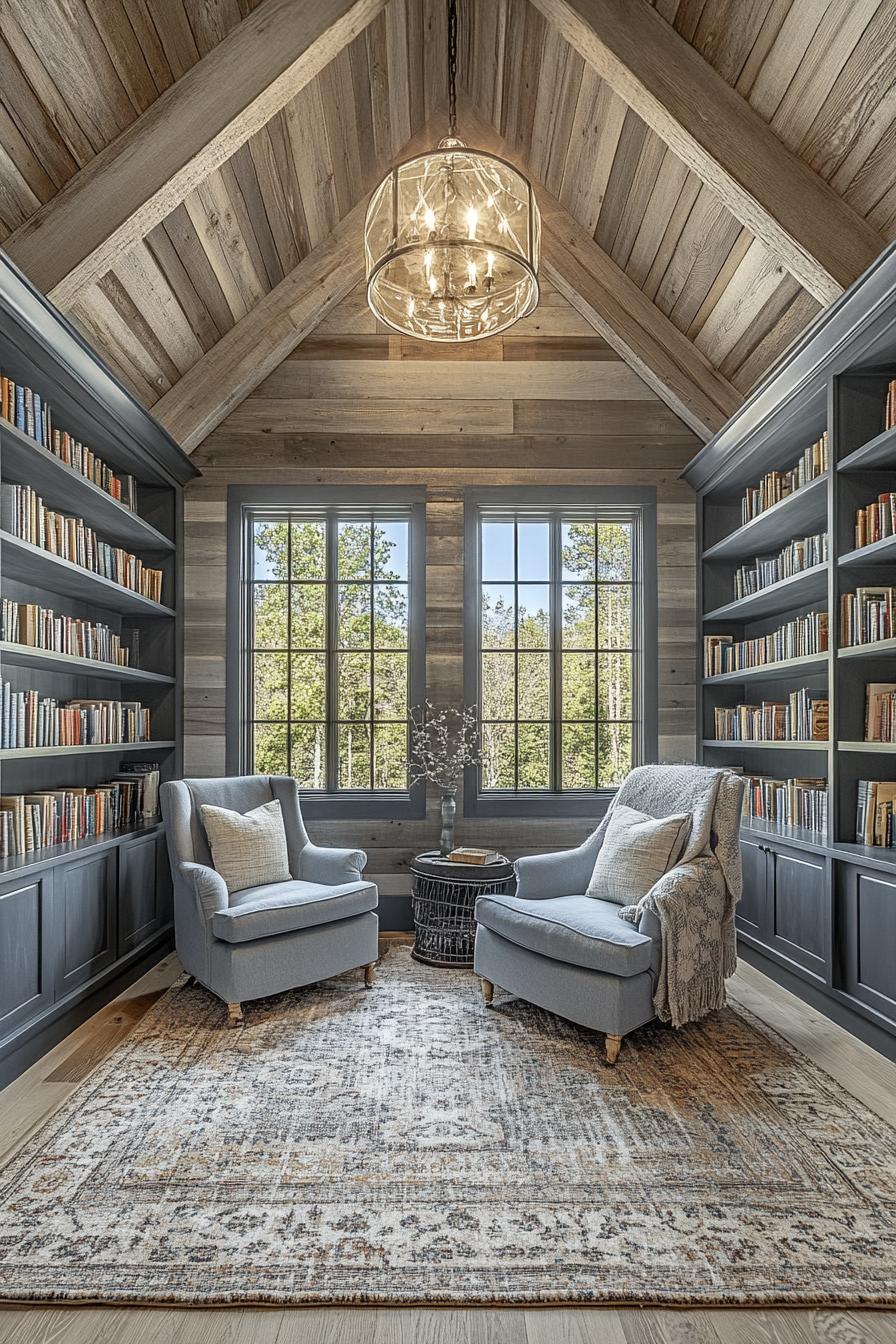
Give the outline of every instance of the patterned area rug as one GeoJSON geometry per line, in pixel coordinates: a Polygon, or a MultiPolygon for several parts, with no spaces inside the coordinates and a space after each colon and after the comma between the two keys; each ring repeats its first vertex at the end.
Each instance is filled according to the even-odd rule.
{"type": "Polygon", "coordinates": [[[730,1008],[678,1033],[656,1025],[627,1039],[615,1070],[601,1064],[602,1039],[506,995],[486,1011],[472,974],[423,968],[399,945],[382,962],[375,990],[365,993],[357,974],[250,1006],[244,1030],[226,1029],[223,1006],[200,988],[175,986],[0,1174],[0,1299],[222,1303],[518,1303],[522,1302],[892,1304],[896,1301],[896,1133],[756,1020],[730,1008]]]}

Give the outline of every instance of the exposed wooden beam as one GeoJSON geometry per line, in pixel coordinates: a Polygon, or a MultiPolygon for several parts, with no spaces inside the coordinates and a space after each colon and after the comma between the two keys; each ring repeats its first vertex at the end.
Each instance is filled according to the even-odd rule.
{"type": "Polygon", "coordinates": [[[646,0],[533,0],[534,4],[597,73],[703,182],[713,189],[736,218],[772,250],[789,272],[819,301],[830,304],[882,252],[886,241],[805,162],[787,148],[753,109],[646,0]]]}
{"type": "Polygon", "coordinates": [[[78,291],[103,275],[123,253],[177,207],[195,187],[273,117],[383,9],[385,0],[264,0],[229,35],[170,88],[7,240],[4,248],[31,280],[61,308],[69,308],[78,291]]]}
{"type": "MultiPolygon", "coordinates": [[[[532,182],[542,218],[541,270],[590,324],[680,418],[704,440],[710,438],[743,403],[739,392],[619,267],[539,182],[532,182]]],[[[471,144],[507,158],[525,171],[525,164],[509,150],[502,138],[467,105],[461,109],[461,132],[471,144]]]]}

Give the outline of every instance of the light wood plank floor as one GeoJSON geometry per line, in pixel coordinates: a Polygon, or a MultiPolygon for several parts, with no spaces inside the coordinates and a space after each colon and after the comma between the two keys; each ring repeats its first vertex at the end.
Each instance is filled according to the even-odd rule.
{"type": "MultiPolygon", "coordinates": [[[[0,1344],[896,1344],[896,1313],[786,1310],[537,1309],[453,1309],[385,1308],[203,1309],[75,1308],[0,1308],[0,1344]]],[[[0,1160],[15,1151],[76,1087],[82,1078],[123,1038],[180,971],[172,955],[58,1045],[0,1095],[0,1160]]],[[[874,1111],[896,1125],[896,1067],[750,967],[742,964],[733,983],[734,996],[785,1036],[874,1111]]]]}

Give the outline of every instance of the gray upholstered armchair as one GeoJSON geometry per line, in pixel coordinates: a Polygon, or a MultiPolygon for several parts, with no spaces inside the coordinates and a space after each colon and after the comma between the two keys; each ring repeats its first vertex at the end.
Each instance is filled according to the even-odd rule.
{"type": "Polygon", "coordinates": [[[368,856],[361,850],[319,847],[311,842],[304,826],[296,783],[291,777],[245,776],[219,779],[190,779],[162,784],[161,801],[175,891],[175,926],[177,953],[185,970],[227,1003],[232,1026],[243,1022],[242,1003],[329,978],[354,968],[364,968],[367,988],[372,985],[378,938],[377,887],[360,876],[368,856]],[[225,881],[214,868],[199,809],[203,803],[244,813],[277,799],[281,805],[286,835],[291,880],[229,893],[225,881]]]}

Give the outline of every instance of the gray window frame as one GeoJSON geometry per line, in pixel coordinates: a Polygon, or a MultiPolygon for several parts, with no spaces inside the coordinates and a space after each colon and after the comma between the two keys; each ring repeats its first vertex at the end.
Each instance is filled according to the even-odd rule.
{"type": "MultiPolygon", "coordinates": [[[[246,704],[249,683],[248,662],[250,608],[247,563],[251,557],[251,520],[258,514],[307,508],[324,512],[394,506],[408,511],[409,703],[412,707],[425,699],[426,585],[425,557],[426,543],[425,489],[413,487],[310,487],[273,485],[247,487],[230,485],[227,492],[227,640],[226,679],[226,773],[236,775],[247,773],[248,743],[246,704]]],[[[381,819],[390,818],[419,819],[425,816],[425,786],[422,782],[397,791],[343,790],[336,792],[302,791],[303,814],[312,819],[381,819]]]]}
{"type": "MultiPolygon", "coordinates": [[[[658,751],[658,649],[657,624],[656,501],[655,487],[576,487],[572,488],[550,487],[499,487],[471,489],[464,492],[464,703],[480,704],[480,519],[482,513],[495,511],[544,513],[584,507],[628,512],[635,524],[633,560],[634,606],[634,699],[633,764],[656,762],[658,751]]],[[[479,767],[467,767],[464,780],[464,815],[482,817],[598,817],[604,814],[616,790],[611,788],[568,791],[517,790],[482,792],[479,786],[479,767]]]]}

